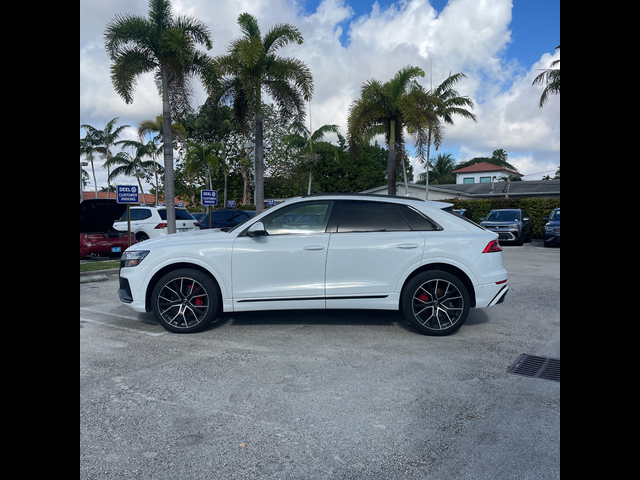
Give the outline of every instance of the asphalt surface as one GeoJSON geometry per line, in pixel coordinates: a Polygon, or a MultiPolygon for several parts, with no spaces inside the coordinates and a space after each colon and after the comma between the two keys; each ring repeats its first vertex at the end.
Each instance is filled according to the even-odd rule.
{"type": "Polygon", "coordinates": [[[560,382],[508,373],[508,369],[523,353],[560,359],[560,248],[545,248],[537,241],[520,247],[503,246],[503,257],[509,276],[510,291],[502,305],[472,311],[466,324],[456,334],[443,338],[418,335],[397,312],[345,311],[301,311],[225,314],[205,331],[190,335],[171,334],[158,325],[151,314],[136,314],[117,300],[117,271],[93,274],[101,277],[80,284],[80,479],[459,479],[524,480],[560,478],[560,382]]]}

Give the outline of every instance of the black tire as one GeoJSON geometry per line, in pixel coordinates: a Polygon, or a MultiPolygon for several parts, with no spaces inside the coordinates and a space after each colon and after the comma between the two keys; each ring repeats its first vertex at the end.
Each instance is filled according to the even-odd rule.
{"type": "Polygon", "coordinates": [[[136,235],[136,240],[139,242],[146,241],[144,240],[149,240],[150,237],[145,233],[143,232],[141,232],[136,235]]]}
{"type": "Polygon", "coordinates": [[[180,269],[169,273],[160,279],[153,290],[151,300],[153,313],[160,324],[169,331],[179,333],[192,333],[204,329],[216,317],[220,303],[219,291],[213,279],[200,271],[192,269],[180,269]]]}
{"type": "Polygon", "coordinates": [[[514,242],[514,245],[519,246],[523,246],[524,242],[524,235],[522,232],[514,242]]]}
{"type": "Polygon", "coordinates": [[[467,289],[461,281],[456,276],[440,270],[433,270],[420,273],[411,279],[405,286],[402,296],[402,307],[406,320],[422,334],[434,336],[441,336],[448,335],[458,330],[465,322],[468,316],[470,308],[470,297],[467,289]]]}

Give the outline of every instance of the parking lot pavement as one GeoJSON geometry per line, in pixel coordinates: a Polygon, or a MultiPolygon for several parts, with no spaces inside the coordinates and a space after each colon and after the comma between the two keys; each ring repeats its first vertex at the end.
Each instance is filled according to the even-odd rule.
{"type": "Polygon", "coordinates": [[[202,479],[444,479],[559,479],[559,382],[508,373],[508,369],[523,353],[559,358],[560,324],[560,248],[543,248],[541,242],[503,248],[504,263],[509,273],[510,290],[503,304],[472,312],[466,324],[456,334],[443,338],[418,335],[397,312],[345,311],[299,311],[226,314],[202,333],[187,335],[168,334],[149,314],[138,314],[117,302],[117,275],[108,275],[106,280],[80,284],[80,374],[81,478],[202,479]]]}

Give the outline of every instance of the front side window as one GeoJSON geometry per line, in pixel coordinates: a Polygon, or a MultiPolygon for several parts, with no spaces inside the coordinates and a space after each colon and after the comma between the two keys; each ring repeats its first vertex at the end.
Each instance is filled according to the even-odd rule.
{"type": "Polygon", "coordinates": [[[296,204],[283,208],[264,218],[263,222],[269,235],[291,234],[304,233],[302,234],[315,233],[321,233],[325,232],[327,223],[334,203],[328,200],[323,202],[309,202],[300,204],[296,204]]]}

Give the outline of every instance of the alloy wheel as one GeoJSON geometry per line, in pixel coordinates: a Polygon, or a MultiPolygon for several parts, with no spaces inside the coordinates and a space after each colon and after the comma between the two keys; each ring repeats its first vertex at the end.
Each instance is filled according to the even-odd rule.
{"type": "Polygon", "coordinates": [[[450,329],[462,318],[464,310],[464,297],[458,288],[451,282],[439,278],[430,280],[420,285],[413,294],[412,301],[413,314],[417,322],[424,327],[433,330],[446,330],[450,329]]]}
{"type": "Polygon", "coordinates": [[[211,306],[209,296],[204,286],[193,278],[181,276],[170,280],[162,286],[157,297],[157,312],[168,325],[177,329],[189,329],[194,327],[201,323],[205,318],[211,306]]]}

